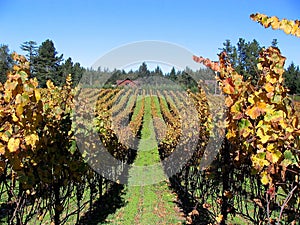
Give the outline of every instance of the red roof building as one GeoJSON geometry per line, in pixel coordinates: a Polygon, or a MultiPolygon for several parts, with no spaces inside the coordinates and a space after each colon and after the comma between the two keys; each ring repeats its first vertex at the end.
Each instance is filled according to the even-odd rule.
{"type": "Polygon", "coordinates": [[[124,80],[117,80],[116,83],[117,81],[117,86],[124,86],[137,87],[137,84],[133,81],[128,78],[124,80]]]}

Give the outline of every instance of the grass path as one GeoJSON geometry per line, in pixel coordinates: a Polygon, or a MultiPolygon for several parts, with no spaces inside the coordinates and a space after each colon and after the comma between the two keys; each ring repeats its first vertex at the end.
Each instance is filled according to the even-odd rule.
{"type": "Polygon", "coordinates": [[[126,188],[124,198],[125,202],[125,206],[121,208],[115,213],[108,216],[105,223],[101,224],[143,225],[166,224],[183,224],[184,220],[179,211],[174,201],[176,201],[176,195],[171,191],[169,187],[161,166],[160,161],[151,114],[151,98],[146,96],[145,103],[145,112],[143,120],[143,127],[141,133],[141,139],[139,144],[137,157],[132,167],[129,172],[129,183],[126,188]]]}

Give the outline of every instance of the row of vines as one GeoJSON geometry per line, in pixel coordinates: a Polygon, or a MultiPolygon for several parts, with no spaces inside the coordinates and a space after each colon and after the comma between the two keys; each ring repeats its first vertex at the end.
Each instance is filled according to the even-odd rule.
{"type": "MultiPolygon", "coordinates": [[[[226,123],[226,137],[219,155],[211,166],[200,172],[189,166],[186,173],[194,172],[198,173],[193,180],[193,175],[188,179],[189,189],[197,196],[193,199],[207,210],[214,213],[216,220],[224,225],[229,219],[230,214],[234,217],[239,216],[246,219],[252,224],[277,224],[281,223],[294,224],[300,221],[300,213],[299,178],[300,172],[299,157],[300,141],[299,136],[300,132],[299,119],[284,84],[283,76],[285,59],[277,47],[269,47],[261,52],[258,60],[257,69],[259,73],[259,79],[256,84],[249,80],[245,80],[242,75],[238,74],[232,66],[229,58],[225,51],[219,55],[219,62],[213,62],[206,58],[194,56],[194,60],[209,67],[217,73],[216,77],[225,96],[225,104],[227,108],[226,123]],[[219,210],[215,210],[219,204],[219,210]],[[206,194],[209,189],[209,195],[206,194]]],[[[265,26],[284,30],[285,33],[299,36],[299,21],[280,20],[276,17],[270,17],[260,14],[252,14],[251,18],[265,26]]],[[[179,180],[184,180],[184,176],[179,176],[179,180]]]]}
{"type": "Polygon", "coordinates": [[[126,144],[138,134],[142,125],[144,105],[138,103],[137,98],[143,94],[133,90],[128,91],[117,89],[106,89],[100,90],[88,89],[75,90],[71,88],[72,84],[71,77],[67,77],[66,85],[62,87],[54,86],[49,80],[45,89],[39,88],[36,79],[30,78],[29,64],[24,57],[14,53],[13,57],[15,64],[12,71],[7,75],[8,79],[4,84],[0,84],[1,95],[0,120],[1,125],[0,146],[0,222],[7,224],[85,224],[93,218],[94,212],[101,203],[110,201],[112,205],[105,205],[107,211],[114,207],[113,202],[109,198],[120,195],[124,186],[113,181],[120,176],[127,178],[128,168],[123,165],[132,163],[136,155],[135,147],[137,143],[126,144]],[[106,167],[106,174],[100,174],[97,165],[103,163],[104,150],[97,148],[97,143],[105,147],[105,152],[119,160],[120,166],[113,168],[106,167]],[[114,131],[130,129],[130,136],[114,131]],[[113,124],[111,119],[112,115],[115,119],[113,124]],[[132,121],[131,117],[135,117],[132,121]]]}

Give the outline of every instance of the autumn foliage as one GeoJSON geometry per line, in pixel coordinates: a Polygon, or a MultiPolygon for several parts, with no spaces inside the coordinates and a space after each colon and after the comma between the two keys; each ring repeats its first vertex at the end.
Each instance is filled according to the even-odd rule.
{"type": "MultiPolygon", "coordinates": [[[[285,57],[282,56],[280,50],[275,47],[269,47],[261,52],[258,60],[257,69],[259,72],[259,80],[255,85],[249,80],[245,80],[242,75],[238,74],[232,66],[226,52],[222,52],[219,57],[219,62],[213,62],[202,57],[193,56],[196,62],[202,63],[218,73],[217,78],[221,89],[225,95],[225,104],[227,107],[226,130],[227,129],[226,137],[230,143],[230,149],[228,149],[236,167],[246,164],[251,160],[252,169],[252,173],[260,175],[260,182],[269,190],[266,192],[269,196],[272,189],[272,197],[268,199],[274,199],[275,193],[280,189],[284,191],[287,197],[292,190],[293,199],[299,198],[299,179],[300,167],[299,160],[300,138],[299,140],[300,128],[298,118],[295,113],[292,101],[288,95],[288,91],[284,86],[284,81],[283,77],[285,57]]],[[[276,17],[270,17],[260,14],[255,14],[250,17],[266,27],[272,26],[273,29],[283,29],[285,33],[294,35],[300,37],[299,21],[280,20],[276,17]]],[[[294,202],[287,207],[292,210],[294,202]]]]}

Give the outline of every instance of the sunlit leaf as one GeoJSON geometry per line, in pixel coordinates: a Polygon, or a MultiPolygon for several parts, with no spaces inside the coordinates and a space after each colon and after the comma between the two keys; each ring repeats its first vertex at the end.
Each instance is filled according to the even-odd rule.
{"type": "Polygon", "coordinates": [[[265,90],[268,92],[274,92],[275,89],[274,88],[272,84],[270,83],[266,83],[264,86],[265,90]]]}
{"type": "Polygon", "coordinates": [[[275,150],[271,152],[267,152],[267,153],[266,157],[268,161],[274,164],[275,163],[277,163],[280,158],[281,158],[282,154],[280,151],[276,150],[275,150]]]}
{"type": "Polygon", "coordinates": [[[270,180],[268,174],[266,172],[262,172],[261,175],[261,181],[263,185],[265,185],[269,184],[270,180]]]}
{"type": "Polygon", "coordinates": [[[262,128],[259,128],[257,131],[256,135],[258,136],[263,144],[268,142],[270,140],[271,136],[266,134],[265,133],[262,128]]]}
{"type": "Polygon", "coordinates": [[[19,148],[20,143],[20,139],[16,138],[10,138],[8,142],[8,146],[7,144],[8,149],[10,152],[14,152],[18,150],[19,148]]]}
{"type": "Polygon", "coordinates": [[[223,92],[226,94],[233,94],[235,91],[234,85],[231,78],[228,78],[224,80],[222,84],[223,84],[223,92]]]}
{"type": "Polygon", "coordinates": [[[233,102],[234,103],[231,97],[229,96],[228,95],[225,99],[225,105],[228,107],[232,106],[233,102]]]}
{"type": "Polygon", "coordinates": [[[272,153],[272,163],[277,163],[280,158],[281,158],[282,154],[280,151],[276,150],[272,153]]]}
{"type": "Polygon", "coordinates": [[[262,102],[259,102],[254,105],[255,106],[249,107],[247,108],[245,114],[246,112],[246,115],[250,116],[251,119],[255,119],[259,117],[261,115],[266,111],[266,103],[262,102]]]}
{"type": "MultiPolygon", "coordinates": [[[[1,142],[0,145],[0,155],[3,154],[1,155],[5,154],[5,147],[1,142]]],[[[1,161],[0,160],[0,162],[1,162],[1,161]]]]}
{"type": "Polygon", "coordinates": [[[41,99],[41,95],[39,89],[35,89],[35,95],[36,101],[39,101],[41,99]]]}
{"type": "Polygon", "coordinates": [[[25,138],[25,141],[27,145],[32,145],[30,146],[35,147],[36,144],[39,139],[38,135],[34,133],[29,135],[28,134],[25,138]]]}
{"type": "Polygon", "coordinates": [[[223,215],[218,215],[216,218],[217,223],[221,223],[223,220],[223,215]]]}

